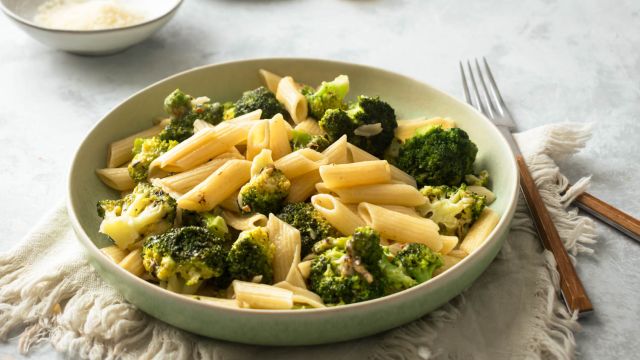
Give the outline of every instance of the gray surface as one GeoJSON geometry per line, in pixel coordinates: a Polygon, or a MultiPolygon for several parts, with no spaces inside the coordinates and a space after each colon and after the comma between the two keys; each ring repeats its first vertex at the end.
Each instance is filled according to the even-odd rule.
{"type": "MultiPolygon", "coordinates": [[[[557,121],[595,122],[594,136],[585,150],[569,161],[560,162],[564,171],[572,180],[593,173],[592,193],[635,216],[640,216],[637,188],[640,175],[640,147],[637,140],[640,130],[640,2],[620,1],[613,6],[609,1],[552,0],[519,2],[403,1],[215,1],[187,1],[174,20],[165,28],[143,44],[118,55],[104,58],[77,57],[45,48],[23,34],[5,19],[0,20],[0,139],[2,146],[0,185],[5,189],[0,206],[1,249],[9,248],[25,235],[42,213],[64,199],[67,170],[75,147],[100,116],[134,91],[175,72],[203,64],[251,57],[284,56],[320,57],[358,62],[388,68],[423,80],[461,97],[457,68],[457,59],[485,55],[490,60],[499,84],[522,130],[557,121]]],[[[582,320],[583,330],[576,335],[581,357],[588,359],[631,358],[640,351],[640,315],[638,262],[640,258],[640,245],[601,225],[595,257],[580,256],[579,271],[597,311],[589,318],[582,320]]],[[[0,360],[16,358],[16,341],[0,345],[0,360]]],[[[35,358],[52,357],[51,349],[37,351],[35,358]]]]}

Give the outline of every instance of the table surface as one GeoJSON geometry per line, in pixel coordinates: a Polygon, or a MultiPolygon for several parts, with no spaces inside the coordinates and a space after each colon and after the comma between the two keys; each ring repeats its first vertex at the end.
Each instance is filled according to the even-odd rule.
{"type": "MultiPolygon", "coordinates": [[[[640,202],[636,200],[640,176],[640,54],[640,2],[619,0],[614,7],[609,1],[453,1],[447,0],[423,1],[253,1],[187,0],[174,19],[146,42],[117,55],[106,57],[80,57],[49,49],[37,43],[4,18],[0,20],[0,141],[5,146],[0,161],[0,187],[7,189],[0,203],[0,249],[8,249],[22,238],[46,210],[64,201],[67,171],[75,148],[98,119],[130,94],[166,76],[199,65],[245,58],[277,56],[318,57],[364,63],[404,73],[461,97],[457,60],[481,56],[488,57],[507,103],[522,130],[557,121],[594,122],[594,136],[584,151],[559,165],[572,181],[592,174],[591,193],[635,216],[640,216],[640,202]]],[[[640,352],[640,277],[637,270],[640,259],[640,245],[599,223],[599,242],[594,246],[595,256],[580,255],[578,270],[597,311],[580,322],[583,330],[576,335],[579,355],[585,359],[630,358],[640,352]]],[[[19,358],[14,340],[0,346],[0,359],[19,358]]],[[[53,350],[46,346],[35,352],[35,358],[51,358],[53,350]]]]}

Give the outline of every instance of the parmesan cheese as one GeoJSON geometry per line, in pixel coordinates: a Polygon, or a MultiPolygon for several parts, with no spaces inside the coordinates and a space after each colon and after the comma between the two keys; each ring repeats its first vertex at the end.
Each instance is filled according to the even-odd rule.
{"type": "Polygon", "coordinates": [[[129,8],[124,4],[117,0],[49,0],[39,7],[37,13],[34,18],[34,22],[39,25],[50,28],[69,30],[97,30],[124,27],[140,23],[144,21],[145,17],[133,10],[129,8]]]}

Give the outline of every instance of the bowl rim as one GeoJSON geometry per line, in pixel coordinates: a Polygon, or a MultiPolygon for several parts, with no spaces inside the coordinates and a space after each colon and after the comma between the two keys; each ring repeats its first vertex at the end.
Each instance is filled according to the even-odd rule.
{"type": "Polygon", "coordinates": [[[175,4],[164,13],[158,16],[139,23],[122,27],[102,29],[86,30],[81,30],[59,29],[41,26],[17,14],[5,6],[5,0],[0,0],[0,9],[9,17],[15,21],[32,28],[48,32],[71,34],[98,34],[122,31],[146,26],[166,18],[176,11],[182,4],[184,0],[174,0],[175,4]]]}
{"type": "Polygon", "coordinates": [[[409,296],[425,289],[436,287],[454,277],[459,271],[463,267],[482,252],[487,250],[490,243],[499,241],[497,234],[506,230],[515,212],[518,199],[518,193],[519,175],[514,154],[506,139],[502,136],[499,130],[487,117],[470,105],[427,83],[401,73],[363,64],[320,58],[290,57],[258,57],[232,60],[194,67],[169,76],[153,83],[134,93],[110,109],[87,133],[74,153],[68,174],[67,185],[67,210],[72,224],[79,240],[84,246],[93,260],[99,262],[101,266],[119,277],[124,277],[136,283],[147,294],[162,297],[167,297],[177,302],[183,302],[197,308],[222,312],[232,315],[241,315],[252,314],[256,315],[313,316],[326,313],[337,313],[356,310],[377,305],[400,298],[409,296]],[[479,248],[443,273],[425,282],[399,292],[374,299],[356,303],[321,308],[278,310],[235,308],[219,305],[214,301],[200,300],[187,296],[169,291],[132,274],[116,264],[103,253],[99,249],[84,230],[76,216],[74,207],[73,174],[80,154],[80,150],[88,140],[89,135],[108,117],[121,106],[135,97],[151,88],[189,73],[211,68],[242,63],[257,63],[271,61],[300,61],[329,63],[334,65],[351,66],[359,67],[369,71],[381,72],[391,76],[414,82],[426,87],[440,95],[451,99],[476,114],[494,133],[494,138],[507,153],[511,154],[508,164],[501,164],[509,167],[514,175],[511,182],[512,188],[510,193],[503,196],[508,196],[507,206],[498,223],[479,248]]]}

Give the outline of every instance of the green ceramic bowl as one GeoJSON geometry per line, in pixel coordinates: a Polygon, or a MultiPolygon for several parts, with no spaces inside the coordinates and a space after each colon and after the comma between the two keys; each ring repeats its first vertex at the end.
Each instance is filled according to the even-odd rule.
{"type": "Polygon", "coordinates": [[[516,206],[518,177],[513,155],[507,143],[493,125],[473,108],[426,84],[398,74],[366,66],[333,61],[306,59],[259,59],[204,66],[175,75],[152,85],[131,96],[103,117],[89,133],[77,151],[69,174],[69,213],[79,240],[87,250],[92,264],[107,282],[119,290],[128,301],[153,316],[175,326],[205,336],[243,343],[273,345],[303,345],[336,342],[374,334],[403,324],[420,317],[444,304],[468,287],[489,265],[501,247],[516,206]],[[114,197],[115,193],[101,183],[94,173],[95,169],[105,166],[107,144],[148,127],[151,119],[163,113],[162,105],[164,97],[177,87],[193,95],[204,95],[217,100],[233,100],[245,90],[260,86],[258,72],[260,68],[291,76],[303,83],[316,84],[342,73],[350,76],[351,94],[379,95],[395,108],[399,118],[408,118],[425,115],[451,117],[468,133],[479,149],[477,164],[478,169],[488,169],[492,176],[492,185],[498,199],[490,206],[501,215],[501,221],[482,247],[442,275],[413,288],[387,297],[355,304],[322,309],[287,311],[232,309],[183,297],[137,278],[120,268],[97,249],[109,245],[109,240],[98,232],[100,218],[96,215],[95,204],[100,199],[114,197]]]}

